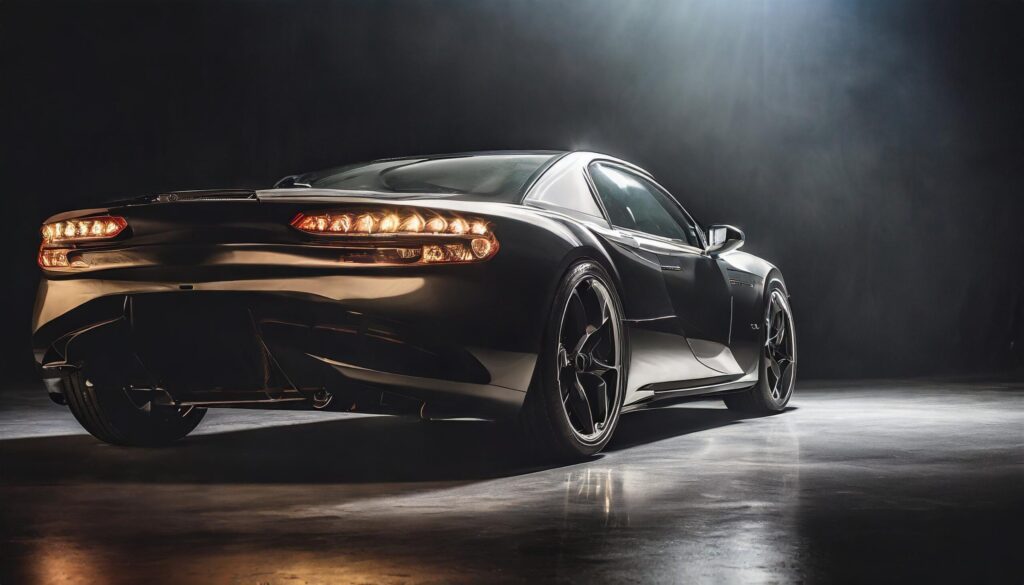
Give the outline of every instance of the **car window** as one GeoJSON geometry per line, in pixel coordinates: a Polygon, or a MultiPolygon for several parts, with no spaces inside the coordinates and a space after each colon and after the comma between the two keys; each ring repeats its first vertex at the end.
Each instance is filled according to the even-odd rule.
{"type": "Polygon", "coordinates": [[[652,182],[638,175],[615,166],[594,162],[590,167],[590,173],[611,222],[614,226],[681,241],[693,246],[699,246],[695,227],[686,215],[669,195],[652,182]]]}
{"type": "Polygon", "coordinates": [[[469,154],[435,157],[397,159],[356,164],[298,176],[296,182],[309,184],[312,188],[374,191],[382,193],[419,193],[445,195],[471,195],[480,200],[510,200],[523,191],[530,181],[555,155],[551,154],[469,154]]]}

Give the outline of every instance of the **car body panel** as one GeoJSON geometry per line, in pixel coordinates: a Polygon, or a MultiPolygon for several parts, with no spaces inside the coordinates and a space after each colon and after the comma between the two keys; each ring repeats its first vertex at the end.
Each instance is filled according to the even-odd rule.
{"type": "Polygon", "coordinates": [[[600,263],[611,275],[622,303],[630,350],[624,405],[634,408],[670,398],[745,387],[757,381],[758,324],[766,278],[782,278],[771,264],[738,250],[714,256],[699,248],[611,227],[601,213],[585,171],[593,160],[614,161],[649,177],[642,169],[604,155],[574,152],[555,157],[527,187],[521,202],[474,201],[428,193],[388,194],[317,189],[278,189],[120,202],[113,206],[59,214],[48,221],[107,214],[125,217],[130,229],[116,240],[77,243],[72,253],[89,267],[66,272],[44,269],[33,317],[33,347],[44,378],[52,378],[63,368],[85,368],[103,383],[152,388],[172,403],[215,404],[299,401],[324,388],[342,397],[332,407],[373,412],[402,412],[426,404],[454,413],[495,417],[515,414],[530,387],[555,289],[570,265],[584,257],[600,263]],[[501,246],[494,258],[464,265],[386,266],[339,264],[338,244],[297,231],[289,223],[299,213],[366,207],[444,211],[482,219],[491,224],[501,246]]]}

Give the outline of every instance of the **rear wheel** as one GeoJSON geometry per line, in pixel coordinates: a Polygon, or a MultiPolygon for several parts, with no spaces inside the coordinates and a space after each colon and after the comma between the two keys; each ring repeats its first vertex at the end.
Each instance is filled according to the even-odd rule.
{"type": "Polygon", "coordinates": [[[529,438],[542,455],[563,459],[576,459],[596,454],[607,444],[618,422],[625,384],[626,345],[622,329],[622,308],[614,287],[604,269],[594,262],[585,261],[573,265],[559,287],[549,319],[533,385],[528,393],[522,414],[522,423],[529,438]]]}
{"type": "Polygon", "coordinates": [[[128,390],[117,388],[97,388],[80,373],[64,376],[63,383],[65,396],[71,412],[82,426],[97,439],[111,444],[129,446],[155,446],[168,444],[183,438],[196,428],[205,415],[206,409],[191,407],[177,407],[154,405],[151,401],[134,398],[128,390]]]}
{"type": "Polygon", "coordinates": [[[756,413],[773,413],[783,410],[791,398],[795,384],[797,357],[797,351],[794,324],[791,309],[785,291],[778,282],[773,281],[766,290],[764,319],[762,325],[762,349],[760,359],[759,382],[744,393],[725,397],[724,401],[728,408],[733,410],[756,413]]]}

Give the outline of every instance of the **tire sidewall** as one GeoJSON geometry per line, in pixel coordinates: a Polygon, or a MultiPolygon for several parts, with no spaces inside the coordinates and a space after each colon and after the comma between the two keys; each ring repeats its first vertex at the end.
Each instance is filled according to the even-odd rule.
{"type": "Polygon", "coordinates": [[[85,429],[101,440],[115,445],[136,446],[157,446],[169,444],[182,438],[195,429],[204,417],[207,409],[193,408],[183,414],[173,407],[157,407],[145,412],[134,405],[123,389],[106,387],[102,388],[93,386],[80,371],[63,378],[64,389],[68,404],[74,416],[85,429]]]}

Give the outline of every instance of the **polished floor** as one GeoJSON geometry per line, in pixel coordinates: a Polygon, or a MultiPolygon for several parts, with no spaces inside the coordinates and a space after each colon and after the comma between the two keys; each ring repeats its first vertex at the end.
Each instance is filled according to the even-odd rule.
{"type": "Polygon", "coordinates": [[[880,382],[852,384],[802,382],[789,412],[773,417],[742,418],[713,401],[627,415],[606,454],[580,465],[531,468],[493,425],[474,422],[421,423],[415,420],[358,415],[213,410],[195,435],[174,447],[144,451],[102,445],[83,433],[66,410],[50,403],[36,387],[0,390],[0,584],[209,583],[242,584],[361,583],[371,584],[538,582],[733,583],[917,582],[1024,583],[1024,383],[880,382]]]}

